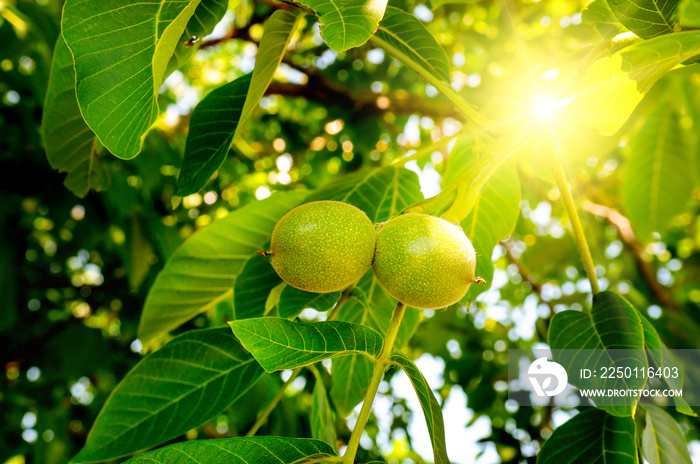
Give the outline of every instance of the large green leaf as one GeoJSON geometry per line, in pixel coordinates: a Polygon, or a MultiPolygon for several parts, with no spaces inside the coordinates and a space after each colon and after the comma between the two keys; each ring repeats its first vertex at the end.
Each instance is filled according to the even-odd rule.
{"type": "Polygon", "coordinates": [[[642,447],[644,456],[650,464],[692,464],[691,459],[682,429],[673,417],[659,407],[650,406],[646,408],[646,424],[642,436],[642,447]]]}
{"type": "Polygon", "coordinates": [[[180,68],[192,58],[202,44],[202,38],[210,34],[214,28],[223,18],[229,6],[229,0],[201,0],[195,11],[194,15],[190,19],[173,53],[173,55],[167,67],[166,76],[175,70],[180,68]]]}
{"type": "Polygon", "coordinates": [[[700,1],[696,0],[682,0],[678,6],[678,21],[683,27],[692,28],[700,28],[700,1]]]}
{"type": "Polygon", "coordinates": [[[572,110],[591,122],[603,135],[611,135],[619,130],[645,95],[657,81],[669,71],[686,60],[700,53],[700,31],[689,31],[660,36],[649,40],[636,42],[609,57],[599,60],[586,72],[581,91],[572,106],[572,110]]]}
{"type": "MultiPolygon", "coordinates": [[[[644,333],[641,320],[635,308],[623,298],[613,292],[601,292],[593,296],[593,306],[590,312],[570,310],[559,312],[553,317],[549,329],[549,342],[554,354],[554,360],[563,366],[569,375],[569,382],[580,387],[579,379],[574,375],[582,368],[593,369],[603,367],[627,366],[647,368],[648,364],[644,344],[644,333]],[[624,350],[624,365],[619,352],[609,350],[624,350]]],[[[586,380],[586,388],[597,389],[641,389],[646,383],[646,378],[618,378],[606,379],[596,378],[586,380]]],[[[628,398],[611,405],[598,406],[615,416],[630,416],[634,414],[637,398],[628,398]]]]}
{"type": "Polygon", "coordinates": [[[299,3],[309,8],[317,15],[320,25],[320,33],[323,39],[331,49],[338,53],[363,45],[374,33],[385,12],[388,0],[295,0],[299,3]]]}
{"type": "Polygon", "coordinates": [[[196,315],[213,307],[220,301],[232,297],[233,283],[250,259],[261,258],[256,254],[269,240],[273,229],[279,219],[288,211],[299,204],[308,193],[305,192],[277,193],[260,202],[254,202],[236,211],[195,233],[176,250],[156,279],[147,296],[140,322],[138,333],[144,347],[149,347],[161,337],[196,315]]]}
{"type": "Polygon", "coordinates": [[[605,38],[609,39],[626,30],[620,23],[610,7],[607,0],[594,0],[582,11],[582,20],[593,24],[599,34],[605,38]]]}
{"type": "Polygon", "coordinates": [[[210,177],[224,162],[239,127],[243,125],[264,94],[272,79],[276,70],[286,51],[301,16],[296,12],[276,10],[266,24],[264,33],[257,54],[255,67],[252,73],[216,89],[197,105],[192,115],[182,168],[178,179],[180,194],[185,195],[193,193],[202,188],[210,177]]]}
{"type": "Polygon", "coordinates": [[[181,464],[204,463],[251,464],[277,464],[302,462],[313,457],[329,457],[328,462],[337,461],[337,455],[334,450],[325,443],[317,440],[280,437],[248,437],[244,438],[230,438],[211,440],[188,441],[168,446],[131,459],[126,463],[131,464],[181,464]]]}
{"type": "Polygon", "coordinates": [[[625,27],[640,37],[648,39],[664,34],[673,32],[676,21],[676,10],[679,0],[638,0],[633,2],[628,0],[607,0],[610,7],[613,12],[625,27]]]}
{"type": "Polygon", "coordinates": [[[410,359],[403,354],[397,353],[391,356],[389,360],[403,369],[408,376],[418,396],[426,420],[433,448],[434,458],[435,464],[450,464],[447,454],[446,449],[444,422],[441,408],[429,385],[420,371],[410,359]]]}
{"type": "Polygon", "coordinates": [[[235,335],[266,371],[271,372],[303,366],[325,359],[357,353],[361,353],[371,359],[378,356],[382,348],[383,338],[376,330],[365,326],[337,321],[329,321],[310,323],[293,322],[283,318],[267,317],[233,321],[229,323],[235,335]]]}
{"type": "Polygon", "coordinates": [[[450,82],[450,61],[445,51],[437,42],[420,20],[413,15],[395,7],[389,6],[377,30],[375,38],[387,43],[441,81],[450,82]]]}
{"type": "Polygon", "coordinates": [[[247,74],[212,91],[201,101],[197,105],[191,115],[189,130],[186,142],[185,153],[178,180],[179,189],[178,194],[185,195],[195,193],[204,186],[211,176],[221,165],[225,160],[238,127],[241,122],[241,115],[251,83],[252,74],[247,74]]]}
{"type": "Polygon", "coordinates": [[[589,409],[580,413],[557,428],[545,443],[537,458],[537,464],[638,464],[635,436],[635,422],[630,418],[612,416],[599,409],[589,409]]]}
{"type": "MultiPolygon", "coordinates": [[[[683,369],[678,360],[666,346],[660,338],[655,328],[649,320],[644,316],[640,315],[644,333],[644,343],[649,359],[649,365],[654,368],[669,366],[670,367],[678,367],[681,374],[677,378],[670,377],[660,379],[670,388],[676,390],[682,390],[684,382],[683,369]]],[[[698,416],[683,397],[672,397],[677,411],[690,416],[698,416]]]]}
{"type": "Polygon", "coordinates": [[[621,186],[623,206],[637,236],[644,240],[650,240],[653,232],[664,233],[670,224],[673,217],[684,210],[691,197],[695,182],[692,170],[687,168],[694,162],[689,141],[685,136],[680,121],[680,116],[670,104],[664,104],[648,117],[644,125],[630,137],[626,150],[626,163],[621,186]]]}
{"type": "MultiPolygon", "coordinates": [[[[503,165],[485,182],[478,195],[471,211],[461,223],[462,227],[474,246],[477,256],[476,275],[485,279],[488,284],[472,285],[467,293],[466,298],[471,300],[481,293],[489,288],[493,276],[494,266],[491,257],[495,246],[502,240],[508,237],[514,231],[520,212],[519,204],[522,198],[518,173],[515,164],[511,161],[503,165]]],[[[476,158],[471,151],[472,143],[468,140],[458,140],[450,153],[444,175],[446,182],[455,181],[473,166],[476,158]]]]}
{"type": "Polygon", "coordinates": [[[336,432],[332,409],[329,401],[327,391],[323,383],[322,377],[317,369],[314,369],[316,380],[312,394],[313,400],[310,418],[312,436],[327,443],[335,449],[337,440],[336,432]]]}
{"type": "MultiPolygon", "coordinates": [[[[273,288],[280,284],[282,281],[270,263],[268,259],[262,256],[253,256],[247,263],[239,275],[235,278],[234,289],[234,313],[235,319],[242,319],[258,317],[262,317],[266,313],[268,296],[273,288]]],[[[262,249],[268,249],[265,245],[262,249]]]]}
{"type": "Polygon", "coordinates": [[[282,291],[278,303],[278,312],[279,316],[288,319],[296,317],[306,308],[311,308],[320,311],[325,311],[331,309],[340,298],[341,292],[323,293],[312,293],[303,291],[295,288],[287,284],[282,291]]]}
{"type": "Polygon", "coordinates": [[[76,92],[82,115],[88,125],[111,153],[123,158],[132,158],[139,153],[146,134],[158,116],[159,110],[157,100],[158,91],[164,79],[167,67],[180,38],[200,1],[148,0],[126,4],[119,0],[86,1],[82,0],[68,0],[63,8],[62,33],[73,55],[77,80],[76,92]]]}
{"type": "Polygon", "coordinates": [[[75,85],[75,72],[73,66],[73,57],[62,36],[59,36],[55,48],[42,119],[42,129],[44,144],[49,162],[53,168],[68,173],[64,184],[78,196],[83,197],[91,190],[104,190],[109,184],[109,176],[98,150],[100,145],[92,131],[84,121],[76,98],[75,85]]]}
{"type": "Polygon", "coordinates": [[[245,122],[264,95],[274,75],[288,48],[298,24],[303,15],[297,8],[291,11],[278,10],[273,13],[265,25],[264,33],[258,49],[251,85],[242,111],[241,120],[245,122]]]}
{"type": "MultiPolygon", "coordinates": [[[[412,172],[400,167],[390,166],[383,168],[360,172],[345,177],[316,191],[308,200],[334,200],[348,202],[366,212],[373,223],[383,222],[394,216],[400,211],[422,199],[417,176],[412,172]]],[[[386,332],[396,301],[380,285],[370,270],[356,285],[353,298],[346,302],[338,312],[337,319],[344,321],[370,326],[382,334],[386,332]]],[[[369,382],[372,371],[371,364],[364,356],[355,355],[333,359],[331,396],[339,414],[346,416],[363,398],[363,393],[369,382]]],[[[415,329],[420,317],[419,312],[409,308],[404,317],[397,339],[397,346],[402,346],[408,340],[415,329]]]]}
{"type": "Polygon", "coordinates": [[[435,196],[409,206],[404,212],[428,214],[440,217],[451,222],[459,222],[466,218],[476,203],[479,194],[483,186],[503,164],[514,155],[524,149],[529,144],[529,140],[525,140],[524,134],[515,138],[502,138],[496,141],[484,134],[470,134],[459,138],[455,148],[458,152],[464,150],[470,155],[468,169],[451,169],[442,192],[435,196]]]}
{"type": "Polygon", "coordinates": [[[225,409],[257,382],[263,371],[253,358],[231,334],[228,328],[214,328],[188,332],[175,338],[158,351],[147,356],[128,373],[112,393],[100,412],[90,432],[84,447],[71,462],[78,463],[99,462],[115,459],[162,443],[201,425],[225,409]]]}

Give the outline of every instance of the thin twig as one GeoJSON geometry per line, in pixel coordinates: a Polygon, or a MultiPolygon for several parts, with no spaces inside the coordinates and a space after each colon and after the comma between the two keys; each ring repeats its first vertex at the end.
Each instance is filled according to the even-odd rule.
{"type": "Polygon", "coordinates": [[[530,269],[518,258],[515,255],[511,245],[505,240],[500,242],[504,248],[509,259],[517,268],[519,273],[530,285],[534,292],[538,295],[539,299],[549,307],[550,311],[554,312],[554,306],[550,301],[546,300],[542,297],[542,288],[543,284],[535,278],[530,269]]]}
{"type": "Polygon", "coordinates": [[[656,277],[656,273],[651,263],[644,258],[643,253],[643,245],[636,237],[631,226],[630,220],[621,214],[621,213],[610,207],[588,201],[584,201],[582,205],[583,209],[588,212],[597,216],[605,218],[610,224],[616,227],[621,241],[626,248],[631,254],[638,268],[640,273],[654,296],[663,306],[673,311],[679,311],[679,306],[673,299],[668,290],[659,283],[656,277]]]}
{"type": "Polygon", "coordinates": [[[263,411],[246,435],[248,437],[254,436],[262,425],[267,421],[267,418],[284,396],[286,390],[297,377],[300,373],[302,368],[300,367],[293,370],[291,375],[279,390],[273,399],[263,411]]]}

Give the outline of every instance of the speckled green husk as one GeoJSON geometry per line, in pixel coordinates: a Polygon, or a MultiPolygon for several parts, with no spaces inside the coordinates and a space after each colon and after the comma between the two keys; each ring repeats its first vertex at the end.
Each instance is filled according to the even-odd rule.
{"type": "Polygon", "coordinates": [[[463,298],[474,278],[476,260],[474,248],[461,228],[437,217],[420,214],[406,214],[395,218],[382,225],[377,234],[375,256],[373,266],[374,273],[380,283],[391,295],[408,306],[421,309],[439,309],[453,304],[463,298]]]}
{"type": "Polygon", "coordinates": [[[305,204],[295,208],[282,217],[273,230],[271,245],[271,264],[280,277],[291,286],[308,292],[325,293],[343,290],[358,281],[370,269],[374,253],[375,233],[373,225],[364,212],[349,204],[332,201],[319,201],[305,204]]]}

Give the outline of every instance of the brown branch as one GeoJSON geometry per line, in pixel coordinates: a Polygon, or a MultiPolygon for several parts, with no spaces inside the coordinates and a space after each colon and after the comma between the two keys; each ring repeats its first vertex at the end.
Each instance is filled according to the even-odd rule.
{"type": "Polygon", "coordinates": [[[542,296],[542,288],[543,284],[535,278],[530,269],[517,257],[516,257],[510,244],[507,240],[503,240],[500,244],[504,247],[507,256],[512,263],[516,265],[519,273],[530,285],[541,301],[547,305],[552,313],[554,313],[554,305],[549,301],[545,300],[542,296]]]}
{"type": "MultiPolygon", "coordinates": [[[[283,63],[293,69],[306,75],[308,81],[304,84],[272,82],[265,93],[284,96],[298,96],[327,105],[333,105],[353,109],[352,121],[356,121],[370,115],[374,115],[389,111],[399,114],[409,114],[416,113],[440,120],[449,117],[463,120],[463,114],[456,109],[451,103],[431,100],[417,97],[401,90],[387,95],[379,95],[372,92],[365,92],[358,94],[353,94],[344,87],[334,82],[325,75],[309,67],[304,67],[294,63],[288,54],[283,59],[283,63]]],[[[248,25],[240,28],[234,28],[221,38],[204,41],[200,46],[200,49],[216,46],[229,40],[237,39],[260,44],[250,36],[250,27],[254,24],[265,22],[266,17],[253,18],[248,25]]],[[[288,5],[270,0],[278,8],[284,8],[288,5]]]]}
{"type": "Polygon", "coordinates": [[[582,205],[583,209],[588,212],[597,216],[605,218],[609,223],[617,228],[620,238],[624,245],[631,254],[638,268],[640,273],[650,289],[655,298],[665,307],[673,311],[679,311],[679,306],[673,299],[667,289],[660,284],[657,279],[655,270],[649,261],[644,257],[643,250],[644,246],[635,236],[629,220],[616,210],[607,206],[588,201],[584,201],[582,205]]]}
{"type": "Polygon", "coordinates": [[[416,113],[438,119],[449,117],[462,119],[461,114],[451,104],[443,104],[425,99],[404,96],[400,93],[381,96],[373,93],[352,94],[346,89],[340,88],[319,77],[314,73],[306,71],[309,81],[305,84],[299,84],[272,82],[265,93],[286,96],[299,96],[326,105],[333,105],[353,109],[352,120],[359,120],[367,116],[389,111],[399,114],[409,114],[416,113]]]}

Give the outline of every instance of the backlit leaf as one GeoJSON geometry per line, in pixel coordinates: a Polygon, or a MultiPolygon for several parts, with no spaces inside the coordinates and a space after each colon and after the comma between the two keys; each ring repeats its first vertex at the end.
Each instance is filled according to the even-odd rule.
{"type": "Polygon", "coordinates": [[[623,206],[637,236],[644,240],[651,240],[653,231],[663,235],[674,216],[684,211],[694,188],[694,176],[692,170],[687,168],[693,164],[691,147],[684,135],[680,122],[680,116],[671,105],[665,104],[648,117],[644,125],[630,137],[625,151],[626,159],[621,188],[623,206]]]}
{"type": "Polygon", "coordinates": [[[642,436],[642,447],[644,456],[650,464],[692,464],[691,459],[682,429],[675,419],[660,407],[650,406],[646,408],[646,424],[642,436]]]}
{"type": "Polygon", "coordinates": [[[627,0],[607,0],[610,7],[621,23],[628,29],[640,37],[647,39],[673,32],[676,21],[676,10],[679,0],[638,0],[634,2],[627,0]]]}
{"type": "Polygon", "coordinates": [[[100,412],[88,436],[85,446],[71,462],[77,463],[99,462],[115,459],[162,443],[201,425],[225,409],[257,382],[263,371],[253,358],[230,333],[228,327],[191,331],[175,338],[158,351],[147,356],[128,373],[112,393],[100,412]]]}
{"type": "Polygon", "coordinates": [[[174,51],[166,72],[166,76],[175,70],[180,68],[192,58],[202,44],[202,38],[210,34],[214,28],[223,18],[229,6],[229,0],[201,0],[195,11],[194,15],[190,19],[174,51]]]}
{"type": "Polygon", "coordinates": [[[321,36],[331,49],[338,53],[363,45],[374,33],[385,12],[388,0],[296,0],[300,3],[311,9],[319,18],[321,36]]]}
{"type": "Polygon", "coordinates": [[[669,71],[686,60],[700,53],[700,31],[689,31],[665,35],[648,40],[635,42],[609,57],[603,58],[592,65],[585,74],[582,90],[572,104],[572,108],[595,126],[603,135],[611,135],[619,130],[645,95],[657,81],[669,71]]]}
{"type": "Polygon", "coordinates": [[[591,408],[580,413],[557,428],[545,443],[537,458],[537,464],[638,464],[635,436],[635,424],[632,418],[626,417],[616,417],[598,409],[591,408]]]}
{"type": "Polygon", "coordinates": [[[178,180],[181,196],[195,193],[203,187],[211,176],[225,160],[238,128],[243,125],[266,91],[286,51],[301,16],[296,12],[276,10],[265,25],[265,31],[259,47],[253,72],[214,90],[198,104],[193,113],[186,144],[184,160],[178,180]]]}
{"type": "Polygon", "coordinates": [[[419,19],[413,15],[395,7],[389,6],[377,30],[375,37],[395,48],[412,61],[440,80],[446,82],[450,82],[450,62],[445,51],[438,43],[419,19]]]}
{"type": "Polygon", "coordinates": [[[122,158],[131,158],[139,154],[145,136],[159,114],[157,99],[158,91],[165,77],[166,69],[181,36],[200,1],[144,0],[134,3],[127,3],[117,0],[88,1],[80,0],[68,0],[63,8],[62,27],[63,36],[73,55],[77,80],[76,93],[83,117],[105,147],[112,153],[122,158]]]}
{"type": "Polygon", "coordinates": [[[428,428],[433,448],[434,460],[435,464],[449,464],[450,462],[447,456],[445,438],[444,422],[441,408],[429,385],[420,371],[410,359],[403,354],[397,353],[391,356],[389,360],[403,369],[408,376],[418,396],[428,428]]]}
{"type": "Polygon", "coordinates": [[[75,88],[75,72],[73,66],[73,56],[60,35],[55,48],[42,120],[42,128],[44,144],[49,162],[53,168],[68,173],[64,184],[78,196],[83,197],[91,190],[104,190],[109,184],[109,175],[98,150],[101,145],[83,119],[76,97],[75,88]]]}
{"type": "Polygon", "coordinates": [[[329,401],[327,391],[320,375],[316,375],[316,380],[312,394],[313,400],[310,417],[312,437],[325,442],[335,449],[337,439],[333,414],[329,401]]]}
{"type": "Polygon", "coordinates": [[[244,438],[228,438],[212,440],[204,440],[188,441],[168,446],[129,460],[127,464],[181,464],[204,463],[251,464],[274,464],[303,462],[306,458],[327,456],[331,459],[337,456],[334,450],[325,443],[317,440],[280,437],[246,437],[244,438]]]}
{"type": "Polygon", "coordinates": [[[383,338],[377,331],[369,327],[337,321],[329,321],[310,323],[293,322],[282,318],[266,317],[233,321],[229,323],[235,335],[266,371],[271,372],[303,366],[325,359],[356,353],[360,353],[370,358],[376,358],[381,351],[383,338]]]}
{"type": "MultiPolygon", "coordinates": [[[[634,307],[623,298],[612,292],[603,292],[593,295],[593,306],[590,312],[568,310],[557,313],[552,319],[549,329],[549,342],[554,354],[554,360],[563,366],[569,374],[569,383],[578,384],[574,374],[582,367],[601,366],[615,367],[620,362],[617,355],[613,355],[610,350],[625,350],[625,366],[633,366],[646,368],[648,364],[644,346],[643,326],[639,315],[634,307]]],[[[645,378],[615,378],[610,379],[596,378],[587,380],[587,388],[641,389],[646,382],[645,378]]],[[[605,405],[598,406],[616,416],[633,416],[638,398],[629,398],[625,404],[605,405]]]]}
{"type": "Polygon", "coordinates": [[[609,39],[624,31],[624,26],[619,21],[611,9],[607,0],[594,0],[582,11],[582,20],[593,24],[599,34],[603,37],[609,39]]]}
{"type": "Polygon", "coordinates": [[[157,277],[146,299],[139,326],[138,335],[144,346],[148,347],[160,338],[201,312],[213,307],[220,301],[232,297],[234,280],[241,272],[250,259],[263,258],[256,254],[269,241],[273,229],[279,219],[288,211],[299,204],[307,194],[306,192],[286,192],[276,194],[266,200],[255,202],[235,211],[192,235],[178,248],[157,277]]]}

